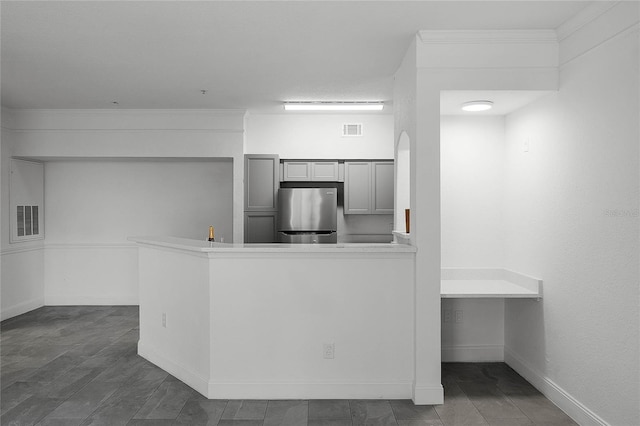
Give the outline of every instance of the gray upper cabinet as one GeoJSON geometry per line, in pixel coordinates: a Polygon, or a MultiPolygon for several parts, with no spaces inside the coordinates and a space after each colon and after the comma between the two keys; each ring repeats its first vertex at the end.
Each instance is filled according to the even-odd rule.
{"type": "Polygon", "coordinates": [[[344,214],[394,214],[394,165],[393,161],[358,161],[356,162],[345,162],[345,179],[344,214]]]}
{"type": "Polygon", "coordinates": [[[279,157],[276,155],[245,155],[245,211],[277,211],[277,194],[279,186],[279,157]]]}
{"type": "Polygon", "coordinates": [[[283,164],[284,170],[283,168],[284,173],[283,180],[286,181],[311,181],[311,162],[299,161],[285,161],[283,164]]]}
{"type": "Polygon", "coordinates": [[[371,210],[371,162],[345,162],[344,205],[344,214],[370,214],[371,210]]]}
{"type": "Polygon", "coordinates": [[[394,163],[386,161],[384,162],[372,162],[372,214],[394,214],[394,163]]]}
{"type": "Polygon", "coordinates": [[[339,181],[338,164],[337,160],[332,162],[311,162],[311,180],[314,181],[339,181]]]}
{"type": "Polygon", "coordinates": [[[339,180],[339,167],[337,161],[283,161],[283,181],[323,181],[334,182],[339,180]]]}

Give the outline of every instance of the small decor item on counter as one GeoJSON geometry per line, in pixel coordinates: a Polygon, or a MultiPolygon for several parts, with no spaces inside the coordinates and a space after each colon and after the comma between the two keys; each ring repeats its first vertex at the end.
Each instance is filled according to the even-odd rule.
{"type": "Polygon", "coordinates": [[[410,232],[410,209],[405,209],[405,221],[406,233],[409,234],[410,232]]]}
{"type": "Polygon", "coordinates": [[[211,226],[209,228],[209,234],[208,241],[210,242],[214,242],[214,228],[215,227],[211,226]]]}

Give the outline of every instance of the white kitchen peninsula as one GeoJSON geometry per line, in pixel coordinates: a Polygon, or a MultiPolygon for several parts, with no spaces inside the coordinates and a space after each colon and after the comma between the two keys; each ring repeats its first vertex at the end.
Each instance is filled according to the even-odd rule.
{"type": "Polygon", "coordinates": [[[209,398],[232,399],[389,398],[412,398],[414,375],[414,283],[415,247],[395,244],[344,244],[300,245],[224,244],[168,237],[134,237],[139,249],[140,324],[139,354],[169,372],[209,398]]]}

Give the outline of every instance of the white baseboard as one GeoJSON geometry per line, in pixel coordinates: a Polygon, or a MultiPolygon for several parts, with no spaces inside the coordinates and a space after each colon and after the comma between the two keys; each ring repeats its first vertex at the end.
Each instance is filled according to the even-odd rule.
{"type": "Polygon", "coordinates": [[[441,351],[441,356],[442,362],[500,362],[504,361],[504,345],[458,345],[456,346],[442,346],[441,351]]]}
{"type": "Polygon", "coordinates": [[[412,382],[387,383],[363,382],[357,383],[329,382],[273,382],[239,383],[210,382],[208,398],[217,399],[410,399],[412,394],[412,382]]]}
{"type": "Polygon", "coordinates": [[[611,426],[596,414],[543,374],[535,369],[520,356],[508,347],[505,347],[504,352],[505,363],[512,368],[529,382],[557,406],[575,421],[582,426],[611,426]]]}
{"type": "Polygon", "coordinates": [[[444,387],[440,384],[434,386],[414,385],[413,390],[413,394],[412,399],[415,405],[440,405],[444,403],[444,387]]]}
{"type": "Polygon", "coordinates": [[[125,296],[103,297],[98,297],[87,295],[76,295],[72,296],[64,295],[45,295],[45,306],[95,306],[114,305],[118,306],[131,305],[138,305],[139,301],[137,296],[125,296]]]}
{"type": "Polygon", "coordinates": [[[200,375],[187,367],[178,364],[166,358],[158,351],[144,344],[144,341],[138,341],[138,354],[152,363],[161,368],[182,381],[206,397],[207,397],[209,383],[207,378],[200,375]]]}
{"type": "Polygon", "coordinates": [[[34,298],[2,309],[0,313],[0,320],[5,320],[28,312],[44,306],[44,298],[34,298]]]}
{"type": "MultiPolygon", "coordinates": [[[[138,354],[187,384],[206,397],[212,399],[410,399],[412,395],[412,382],[404,382],[380,383],[375,382],[357,383],[320,382],[214,382],[183,365],[178,364],[164,356],[157,350],[148,346],[140,340],[138,346],[138,354]]],[[[441,403],[443,392],[441,387],[435,390],[440,399],[433,397],[434,392],[431,388],[430,396],[426,403],[432,404],[441,403]]]]}

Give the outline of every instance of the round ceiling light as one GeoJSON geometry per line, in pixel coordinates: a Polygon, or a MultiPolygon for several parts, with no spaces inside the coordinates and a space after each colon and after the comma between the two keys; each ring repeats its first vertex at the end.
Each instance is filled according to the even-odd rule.
{"type": "Polygon", "coordinates": [[[472,101],[466,102],[462,104],[462,110],[472,112],[476,112],[485,111],[491,109],[493,105],[493,101],[483,100],[472,101]]]}

